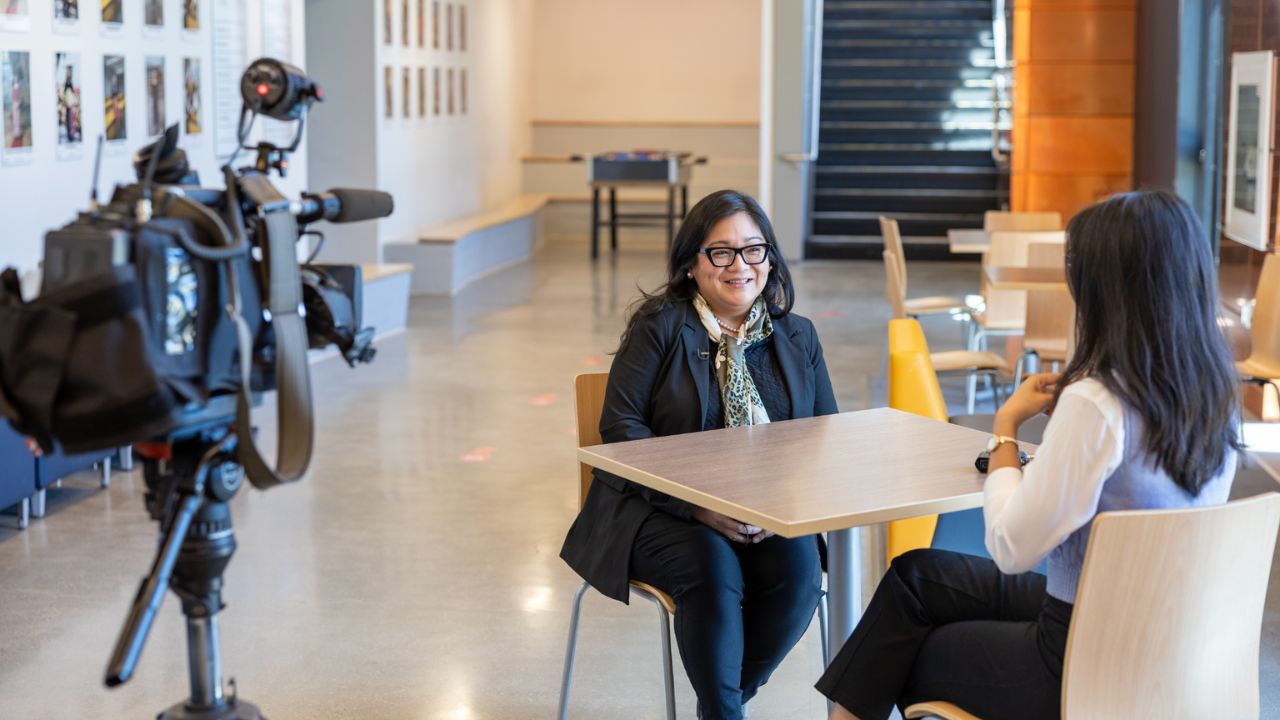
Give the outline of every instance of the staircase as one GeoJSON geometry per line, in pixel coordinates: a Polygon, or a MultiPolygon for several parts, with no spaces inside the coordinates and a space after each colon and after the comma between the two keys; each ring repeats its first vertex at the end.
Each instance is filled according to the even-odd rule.
{"type": "Polygon", "coordinates": [[[983,212],[1008,206],[1008,173],[992,158],[993,130],[1007,130],[1009,102],[994,99],[995,59],[991,0],[825,0],[819,143],[810,231],[804,254],[811,258],[879,258],[883,247],[877,218],[883,214],[899,219],[908,258],[950,257],[945,238],[947,229],[981,227],[983,212]]]}

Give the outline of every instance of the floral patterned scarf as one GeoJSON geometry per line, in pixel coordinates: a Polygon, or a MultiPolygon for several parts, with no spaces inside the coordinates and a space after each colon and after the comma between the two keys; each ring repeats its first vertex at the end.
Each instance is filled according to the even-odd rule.
{"type": "Polygon", "coordinates": [[[734,427],[765,424],[769,422],[768,414],[747,367],[745,356],[746,349],[772,335],[772,322],[763,298],[758,297],[736,336],[722,330],[720,323],[701,294],[695,294],[693,304],[701,322],[712,340],[718,344],[715,360],[715,370],[723,401],[725,427],[734,427]]]}

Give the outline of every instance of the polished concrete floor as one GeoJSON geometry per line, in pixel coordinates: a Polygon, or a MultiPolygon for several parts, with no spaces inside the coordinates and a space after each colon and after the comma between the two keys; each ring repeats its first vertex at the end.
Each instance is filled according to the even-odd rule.
{"type": "MultiPolygon", "coordinates": [[[[383,340],[375,364],[354,371],[333,360],[315,366],[313,380],[320,417],[314,469],[302,483],[265,492],[243,490],[233,503],[239,549],[226,575],[223,652],[226,674],[272,718],[519,718],[554,717],[571,597],[579,582],[556,555],[577,506],[572,379],[576,373],[605,370],[636,287],[653,288],[662,274],[663,252],[651,235],[623,235],[623,251],[589,264],[583,237],[552,236],[531,263],[487,277],[453,299],[416,299],[407,333],[383,340]]],[[[74,476],[50,496],[49,517],[18,533],[12,516],[0,516],[0,719],[148,718],[187,693],[185,635],[177,600],[168,598],[132,682],[111,691],[102,686],[102,673],[118,628],[154,551],[155,531],[142,506],[142,475],[117,472],[110,490],[100,491],[92,475],[74,476]]],[[[796,309],[815,320],[842,411],[883,404],[885,304],[879,263],[814,262],[794,267],[799,296],[796,309]]],[[[662,699],[657,618],[648,604],[624,606],[593,594],[586,599],[570,718],[660,718],[662,699]]],[[[811,686],[821,669],[816,623],[750,708],[756,719],[824,717],[824,702],[811,686]]],[[[1280,716],[1280,583],[1272,583],[1264,653],[1264,717],[1280,716]]],[[[977,286],[975,264],[911,264],[913,293],[965,292],[977,286]]],[[[958,345],[960,330],[946,319],[925,326],[936,349],[958,345]]],[[[693,695],[678,671],[680,716],[693,717],[693,695]]],[[[1247,476],[1253,491],[1275,486],[1255,472],[1247,476]]]]}

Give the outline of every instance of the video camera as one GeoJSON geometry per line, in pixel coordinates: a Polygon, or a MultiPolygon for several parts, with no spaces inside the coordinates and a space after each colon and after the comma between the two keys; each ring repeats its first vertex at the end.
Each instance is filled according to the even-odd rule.
{"type": "Polygon", "coordinates": [[[209,720],[260,717],[252,704],[223,696],[217,629],[222,574],[235,548],[228,503],[245,478],[264,489],[301,478],[310,462],[314,427],[307,350],[335,345],[350,366],[374,359],[373,329],[361,326],[361,268],[312,264],[324,237],[307,226],[316,221],[351,222],[386,217],[394,210],[391,195],[371,190],[335,189],[290,200],[271,183],[270,173],[286,174],[289,154],[299,146],[309,108],[324,92],[299,69],[266,57],[252,63],[242,76],[238,148],[258,153],[252,166],[234,169],[235,154],[222,169],[224,188],[204,188],[179,147],[177,125],[134,156],[138,182],[116,188],[107,204],[100,206],[94,190],[90,208],[69,225],[47,234],[39,297],[24,301],[15,268],[0,273],[0,415],[48,451],[56,444],[72,454],[133,444],[144,459],[148,511],[161,525],[160,547],[119,638],[105,677],[109,687],[129,680],[166,589],[173,587],[187,616],[192,696],[160,717],[209,720]],[[255,446],[250,410],[263,391],[277,391],[278,451],[273,468],[255,446]],[[291,145],[248,144],[254,121],[259,115],[296,123],[291,145]],[[307,261],[299,264],[298,240],[311,235],[320,239],[307,261]]]}

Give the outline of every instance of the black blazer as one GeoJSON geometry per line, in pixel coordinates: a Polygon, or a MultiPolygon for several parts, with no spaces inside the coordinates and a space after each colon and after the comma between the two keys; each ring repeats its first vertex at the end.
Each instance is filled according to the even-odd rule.
{"type": "MultiPolygon", "coordinates": [[[[636,320],[627,346],[613,358],[600,423],[601,438],[607,443],[701,431],[709,392],[718,392],[708,367],[715,350],[691,303],[684,303],[636,320]]],[[[639,527],[652,512],[664,511],[689,520],[697,507],[596,468],[587,497],[563,544],[560,557],[602,594],[626,603],[629,598],[629,566],[632,546],[639,527]]],[[[790,397],[793,419],[838,412],[821,345],[810,320],[790,313],[773,320],[772,344],[790,397]]]]}

